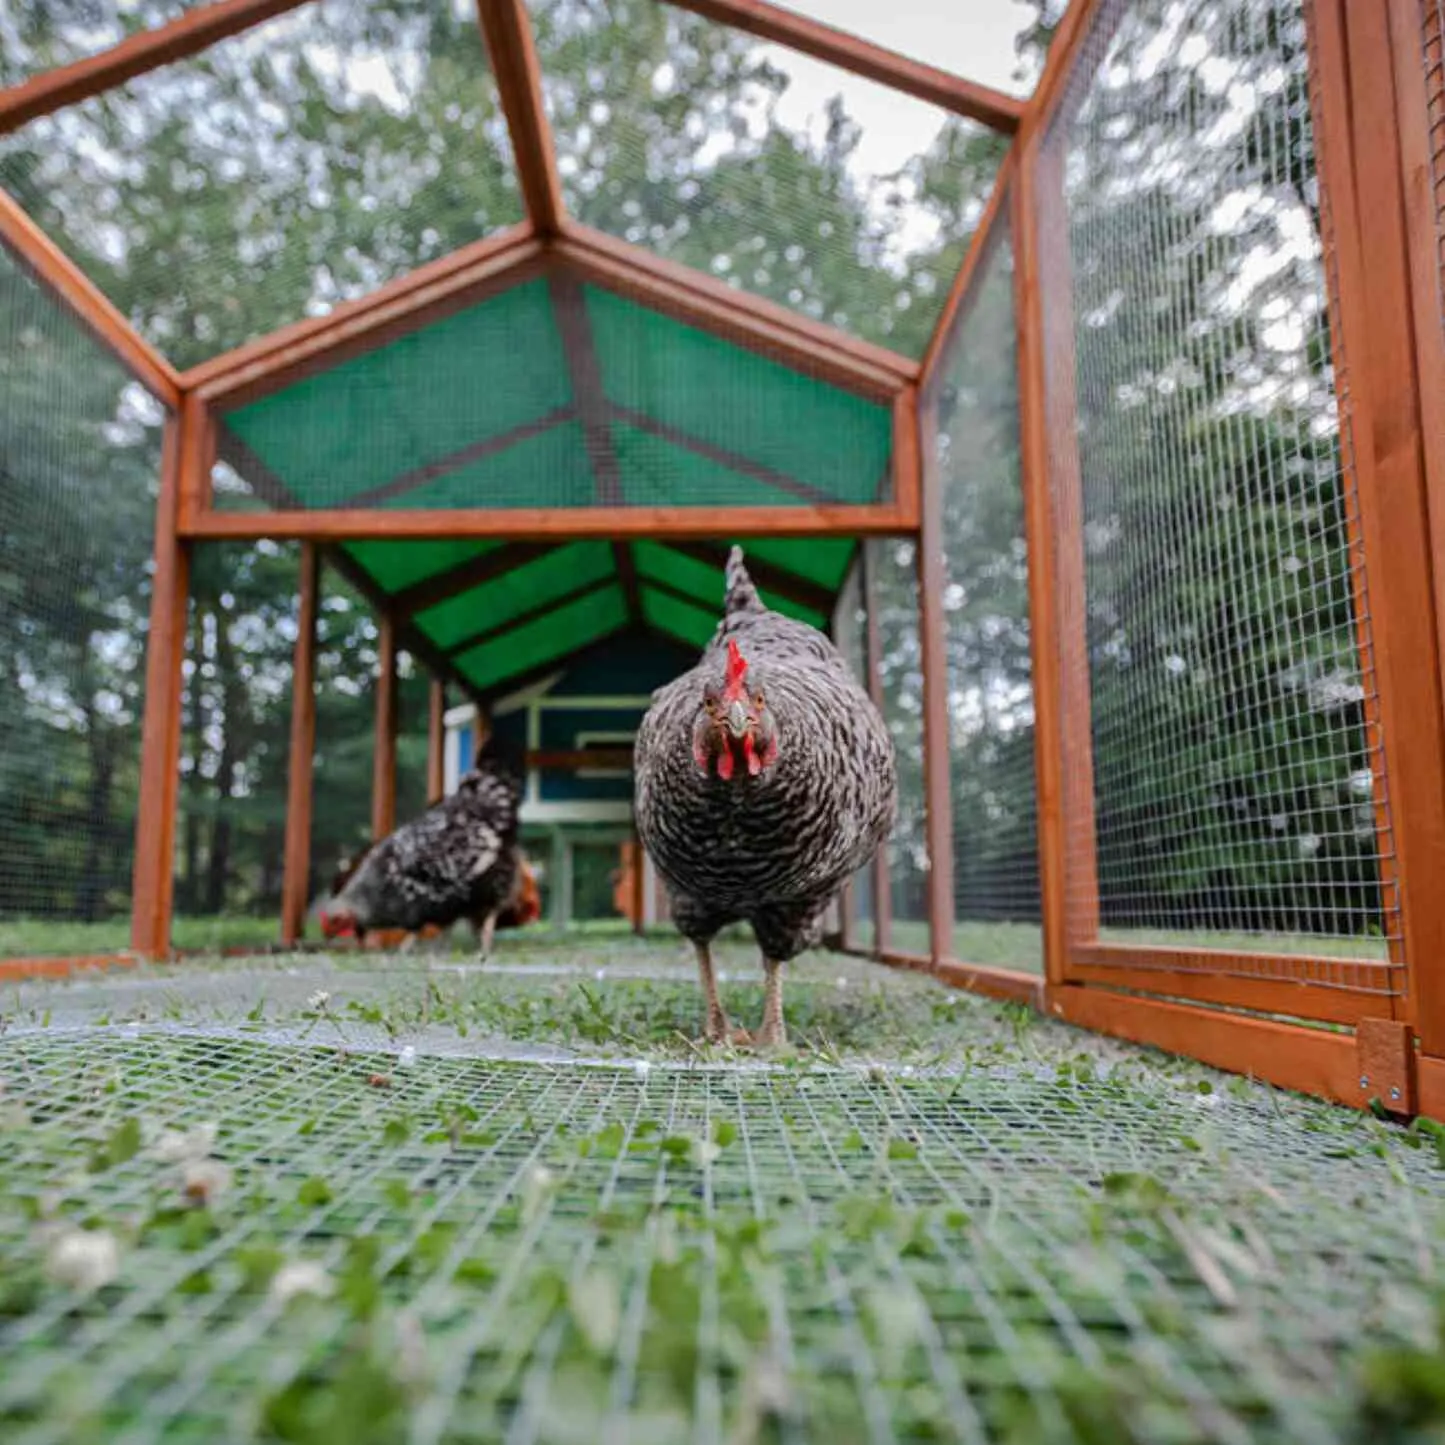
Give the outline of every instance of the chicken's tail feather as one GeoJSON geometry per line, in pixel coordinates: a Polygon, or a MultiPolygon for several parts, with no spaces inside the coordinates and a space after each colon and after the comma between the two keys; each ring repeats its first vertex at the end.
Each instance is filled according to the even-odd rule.
{"type": "Polygon", "coordinates": [[[765,610],[763,604],[745,566],[743,549],[735,544],[729,553],[725,573],[726,585],[724,607],[724,616],[730,618],[745,613],[765,610]]]}

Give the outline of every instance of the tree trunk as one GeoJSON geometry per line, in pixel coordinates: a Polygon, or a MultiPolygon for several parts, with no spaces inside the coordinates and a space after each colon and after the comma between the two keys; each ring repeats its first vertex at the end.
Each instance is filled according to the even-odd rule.
{"type": "Polygon", "coordinates": [[[205,614],[199,602],[194,608],[191,649],[193,669],[191,676],[187,726],[191,740],[190,747],[191,769],[187,782],[187,805],[184,810],[183,839],[183,875],[178,893],[179,912],[194,913],[198,907],[200,883],[201,819],[204,782],[201,765],[204,746],[204,687],[201,669],[204,662],[205,640],[205,614]]]}
{"type": "Polygon", "coordinates": [[[226,614],[217,610],[216,661],[221,694],[220,722],[222,734],[222,746],[216,782],[217,802],[208,867],[205,906],[206,913],[216,915],[224,911],[227,887],[230,880],[232,827],[228,804],[233,797],[235,774],[240,753],[240,735],[243,723],[244,685],[237,672],[235,655],[226,614]]]}
{"type": "Polygon", "coordinates": [[[86,694],[85,711],[89,768],[84,817],[85,831],[85,854],[76,894],[76,913],[81,922],[94,922],[103,915],[111,854],[110,808],[115,759],[97,709],[86,669],[82,671],[86,694]]]}

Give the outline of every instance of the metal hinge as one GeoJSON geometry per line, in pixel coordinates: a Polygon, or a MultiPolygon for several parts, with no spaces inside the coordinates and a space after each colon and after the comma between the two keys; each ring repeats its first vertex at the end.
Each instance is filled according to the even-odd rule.
{"type": "Polygon", "coordinates": [[[1413,1116],[1417,1108],[1417,1077],[1414,1032],[1408,1023],[1385,1019],[1361,1019],[1356,1028],[1357,1057],[1361,1103],[1377,1100],[1389,1113],[1413,1116]]]}

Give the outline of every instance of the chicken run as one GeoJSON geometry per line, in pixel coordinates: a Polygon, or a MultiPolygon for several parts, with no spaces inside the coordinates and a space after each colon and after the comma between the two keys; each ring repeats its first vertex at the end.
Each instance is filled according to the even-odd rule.
{"type": "Polygon", "coordinates": [[[712,0],[24,0],[0,12],[0,1430],[7,1442],[1159,1442],[1429,1442],[1445,1433],[1445,614],[1444,5],[1427,0],[980,0],[945,21],[929,7],[712,0]]]}

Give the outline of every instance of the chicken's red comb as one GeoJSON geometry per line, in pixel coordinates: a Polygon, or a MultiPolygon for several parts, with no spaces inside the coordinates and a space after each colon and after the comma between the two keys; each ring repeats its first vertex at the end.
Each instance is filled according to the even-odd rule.
{"type": "Polygon", "coordinates": [[[725,680],[728,686],[733,686],[741,682],[748,669],[748,663],[743,657],[734,638],[728,638],[728,655],[725,680]]]}

